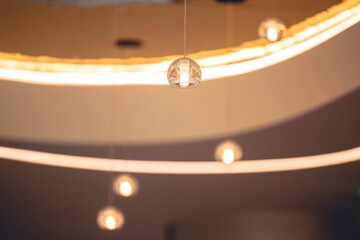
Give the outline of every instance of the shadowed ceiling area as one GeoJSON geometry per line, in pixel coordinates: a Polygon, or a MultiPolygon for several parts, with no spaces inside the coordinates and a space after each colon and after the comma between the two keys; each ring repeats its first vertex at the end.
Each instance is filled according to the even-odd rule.
{"type": "MultiPolygon", "coordinates": [[[[77,239],[81,238],[94,239],[104,238],[111,239],[163,239],[166,234],[166,226],[197,219],[207,220],[217,216],[240,215],[254,212],[291,211],[314,212],[328,228],[340,221],[332,234],[340,234],[336,231],[348,231],[347,223],[354,217],[357,204],[356,191],[360,177],[360,166],[359,162],[331,167],[307,170],[261,174],[245,174],[225,176],[206,176],[136,175],[141,185],[140,194],[133,199],[116,199],[116,203],[126,214],[126,228],[116,233],[106,233],[99,230],[94,219],[99,205],[106,203],[106,198],[108,175],[103,173],[47,167],[10,162],[3,160],[0,164],[2,214],[0,220],[3,224],[2,233],[8,239],[22,238],[37,239],[77,239]]],[[[246,159],[278,158],[318,154],[348,149],[360,145],[360,113],[357,109],[360,101],[360,89],[331,104],[291,121],[267,128],[232,137],[243,146],[246,159]]],[[[120,158],[179,160],[191,161],[212,159],[214,146],[222,139],[214,139],[209,141],[175,145],[149,146],[117,146],[115,155],[120,158]]],[[[8,142],[3,140],[0,145],[70,154],[103,157],[108,156],[108,147],[94,146],[63,146],[8,142]]]]}

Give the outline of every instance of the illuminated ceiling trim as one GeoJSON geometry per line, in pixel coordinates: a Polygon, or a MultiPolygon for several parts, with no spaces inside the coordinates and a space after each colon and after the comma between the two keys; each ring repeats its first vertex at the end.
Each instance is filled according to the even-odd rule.
{"type": "MultiPolygon", "coordinates": [[[[201,52],[188,55],[199,63],[202,68],[204,81],[234,76],[261,69],[289,59],[323,43],[360,21],[360,0],[347,0],[289,28],[283,39],[274,43],[270,43],[265,40],[257,40],[243,44],[237,47],[201,52]]],[[[64,59],[48,57],[36,57],[0,52],[0,79],[11,81],[38,84],[57,85],[167,85],[166,71],[171,62],[179,56],[170,56],[155,58],[107,59],[64,59]]]]}
{"type": "Polygon", "coordinates": [[[348,150],[326,154],[301,157],[276,159],[258,160],[241,160],[230,165],[226,165],[222,163],[213,161],[209,162],[204,161],[200,162],[178,161],[159,161],[137,160],[128,160],[86,157],[58,154],[4,147],[0,147],[0,158],[15,161],[57,167],[87,170],[121,172],[151,174],[229,174],[273,172],[297,170],[324,167],[348,163],[355,162],[360,160],[360,147],[355,148],[348,150]]]}

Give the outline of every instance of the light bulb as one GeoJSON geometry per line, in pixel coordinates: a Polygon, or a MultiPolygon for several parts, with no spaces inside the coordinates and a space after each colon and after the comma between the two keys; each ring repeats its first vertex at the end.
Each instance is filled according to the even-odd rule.
{"type": "Polygon", "coordinates": [[[271,27],[267,29],[267,39],[270,41],[277,41],[279,38],[279,34],[275,27],[271,27]]]}
{"type": "Polygon", "coordinates": [[[277,19],[273,18],[268,18],[270,19],[267,19],[260,24],[258,32],[259,33],[259,37],[264,38],[271,42],[274,42],[279,40],[283,37],[285,30],[286,32],[286,27],[283,22],[277,19]]]}
{"type": "Polygon", "coordinates": [[[190,61],[186,60],[187,59],[182,59],[180,62],[180,87],[183,88],[187,88],[189,86],[190,82],[189,74],[190,68],[190,61]]]}
{"type": "Polygon", "coordinates": [[[228,140],[221,143],[216,147],[215,152],[215,159],[219,161],[222,161],[224,164],[229,165],[233,163],[233,162],[242,158],[243,153],[241,148],[236,142],[228,140]]]}
{"type": "Polygon", "coordinates": [[[193,60],[189,58],[184,57],[176,60],[170,65],[167,74],[168,79],[169,83],[172,87],[185,89],[188,88],[195,88],[200,85],[201,79],[201,69],[199,65],[193,60]]]}
{"type": "Polygon", "coordinates": [[[121,195],[128,196],[132,195],[133,191],[132,187],[130,183],[125,181],[126,182],[121,182],[119,188],[119,192],[123,194],[121,195]]]}
{"type": "Polygon", "coordinates": [[[97,222],[99,227],[102,229],[112,231],[112,230],[116,230],[122,228],[125,222],[125,220],[124,216],[122,212],[116,208],[112,206],[107,206],[99,211],[97,218],[97,222]]]}
{"type": "Polygon", "coordinates": [[[106,216],[105,219],[105,224],[106,228],[110,230],[114,230],[116,227],[116,220],[114,216],[106,216]]]}
{"type": "Polygon", "coordinates": [[[136,179],[130,175],[124,174],[125,175],[121,175],[114,179],[113,186],[114,192],[119,195],[126,197],[130,197],[135,195],[138,191],[139,185],[136,179]]]}
{"type": "Polygon", "coordinates": [[[234,162],[235,158],[235,154],[233,149],[229,148],[225,149],[222,155],[222,161],[226,164],[230,164],[234,162]]]}

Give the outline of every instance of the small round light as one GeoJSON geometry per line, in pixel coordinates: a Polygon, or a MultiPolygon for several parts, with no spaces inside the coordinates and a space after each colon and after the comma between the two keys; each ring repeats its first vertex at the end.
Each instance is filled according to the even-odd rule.
{"type": "Polygon", "coordinates": [[[176,60],[169,66],[167,74],[167,77],[170,85],[175,88],[179,88],[183,89],[190,88],[194,88],[198,87],[201,81],[202,74],[201,73],[201,69],[199,65],[193,60],[189,58],[184,57],[176,60]]]}
{"type": "Polygon", "coordinates": [[[215,150],[215,159],[219,161],[222,161],[224,164],[229,165],[238,160],[242,158],[243,152],[241,148],[236,142],[228,140],[228,141],[223,142],[218,145],[215,150]]]}
{"type": "Polygon", "coordinates": [[[97,217],[97,222],[98,226],[102,229],[111,231],[113,230],[117,230],[122,228],[125,222],[125,219],[123,213],[118,209],[112,206],[107,206],[99,211],[97,217]]]}
{"type": "Polygon", "coordinates": [[[130,175],[124,174],[125,175],[121,175],[114,179],[113,185],[113,189],[115,193],[124,197],[129,197],[133,196],[138,192],[139,186],[138,182],[135,178],[130,175]]]}
{"type": "Polygon", "coordinates": [[[262,38],[264,38],[271,42],[275,42],[279,40],[283,37],[285,30],[286,32],[286,27],[284,23],[281,21],[277,19],[273,18],[268,18],[270,19],[267,19],[260,24],[258,31],[259,36],[262,38]]]}

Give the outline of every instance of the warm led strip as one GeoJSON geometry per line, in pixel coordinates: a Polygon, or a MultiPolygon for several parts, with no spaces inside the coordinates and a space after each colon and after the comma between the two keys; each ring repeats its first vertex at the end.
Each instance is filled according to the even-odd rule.
{"type": "MultiPolygon", "coordinates": [[[[299,24],[292,26],[282,40],[274,43],[269,43],[264,40],[257,40],[234,48],[209,51],[188,55],[195,60],[202,66],[203,80],[209,80],[223,78],[242,74],[264,68],[289,59],[323,43],[360,21],[360,0],[346,0],[322,13],[316,15],[299,24]]],[[[61,85],[158,85],[167,84],[166,71],[171,62],[177,56],[145,59],[136,58],[132,59],[87,59],[62,59],[47,57],[34,57],[17,54],[0,53],[0,79],[12,81],[38,84],[61,85]]]]}
{"type": "Polygon", "coordinates": [[[213,161],[209,162],[164,161],[132,160],[117,160],[119,159],[110,160],[107,158],[98,158],[86,157],[58,154],[49,153],[5,147],[0,147],[0,158],[10,160],[43,165],[88,170],[122,172],[152,174],[228,174],[251,173],[271,172],[297,170],[323,167],[354,162],[360,160],[360,147],[338,152],[320,155],[302,157],[264,160],[254,160],[248,161],[244,160],[236,162],[231,165],[226,165],[222,163],[213,161]]]}

